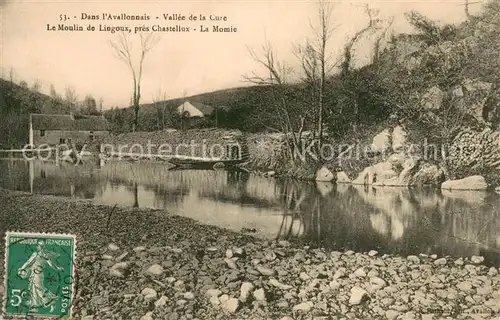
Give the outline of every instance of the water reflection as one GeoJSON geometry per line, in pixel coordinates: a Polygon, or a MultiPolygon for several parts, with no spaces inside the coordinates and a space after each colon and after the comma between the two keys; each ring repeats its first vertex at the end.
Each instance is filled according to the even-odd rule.
{"type": "Polygon", "coordinates": [[[91,199],[96,203],[121,206],[161,208],[167,211],[233,230],[256,229],[260,235],[271,238],[280,237],[299,237],[314,244],[336,249],[347,248],[364,251],[375,249],[379,251],[406,254],[421,253],[435,253],[441,255],[484,255],[496,264],[500,263],[500,215],[497,209],[500,204],[500,194],[481,192],[463,192],[438,191],[434,189],[388,188],[367,188],[360,186],[307,183],[290,180],[274,180],[242,172],[182,170],[178,171],[168,171],[164,163],[131,163],[123,161],[108,162],[103,168],[96,164],[73,165],[62,162],[59,166],[49,162],[13,160],[1,160],[0,165],[0,187],[37,193],[91,199]]]}

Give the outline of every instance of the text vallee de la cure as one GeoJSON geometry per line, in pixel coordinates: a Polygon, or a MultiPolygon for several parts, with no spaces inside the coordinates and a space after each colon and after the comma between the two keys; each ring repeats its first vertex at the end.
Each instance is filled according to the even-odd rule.
{"type": "Polygon", "coordinates": [[[79,16],[75,15],[60,14],[60,21],[65,22],[55,25],[47,24],[47,31],[90,31],[123,32],[133,33],[144,32],[190,32],[194,31],[203,32],[238,32],[237,27],[225,25],[229,18],[225,15],[207,14],[195,14],[167,13],[157,16],[146,14],[137,15],[133,14],[121,13],[114,14],[108,13],[81,13],[79,16]],[[78,23],[78,21],[102,21],[107,23],[83,25],[78,23]],[[188,22],[201,22],[196,26],[192,25],[186,26],[181,23],[188,22]],[[128,22],[137,22],[134,26],[122,24],[128,22]],[[160,22],[166,20],[168,24],[160,22]],[[114,25],[111,21],[118,23],[114,25]],[[210,25],[202,24],[204,23],[210,23],[210,25]],[[152,23],[158,21],[157,23],[152,23]]]}

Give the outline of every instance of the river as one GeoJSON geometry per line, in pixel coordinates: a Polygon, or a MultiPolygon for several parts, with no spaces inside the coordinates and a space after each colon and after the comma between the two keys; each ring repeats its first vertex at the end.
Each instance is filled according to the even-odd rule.
{"type": "Polygon", "coordinates": [[[67,163],[56,166],[55,162],[27,161],[20,159],[2,159],[0,163],[0,188],[43,194],[88,199],[97,204],[164,209],[168,213],[189,217],[205,223],[237,231],[254,232],[258,236],[274,239],[296,237],[313,246],[320,246],[335,250],[349,249],[360,251],[376,250],[381,253],[395,253],[404,255],[420,253],[455,256],[483,255],[488,264],[500,265],[500,195],[493,192],[465,191],[458,192],[420,188],[368,187],[326,183],[313,183],[267,178],[243,172],[187,170],[169,171],[164,163],[144,162],[110,161],[102,167],[95,163],[87,163],[77,166],[67,163]]]}

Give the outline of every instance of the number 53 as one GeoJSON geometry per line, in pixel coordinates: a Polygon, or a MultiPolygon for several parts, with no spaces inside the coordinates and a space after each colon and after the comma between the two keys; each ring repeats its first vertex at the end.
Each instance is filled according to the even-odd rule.
{"type": "Polygon", "coordinates": [[[16,307],[20,305],[22,301],[22,296],[23,298],[25,294],[26,293],[21,291],[23,290],[17,289],[13,289],[11,292],[11,298],[10,302],[11,306],[16,307]]]}

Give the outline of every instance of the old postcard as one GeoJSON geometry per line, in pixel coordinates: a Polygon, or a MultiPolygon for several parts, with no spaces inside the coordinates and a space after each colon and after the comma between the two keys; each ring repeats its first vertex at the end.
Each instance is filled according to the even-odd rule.
{"type": "Polygon", "coordinates": [[[5,243],[0,246],[0,319],[274,319],[500,319],[500,9],[500,0],[412,1],[322,1],[240,0],[148,1],[0,0],[0,237],[5,243]]]}

